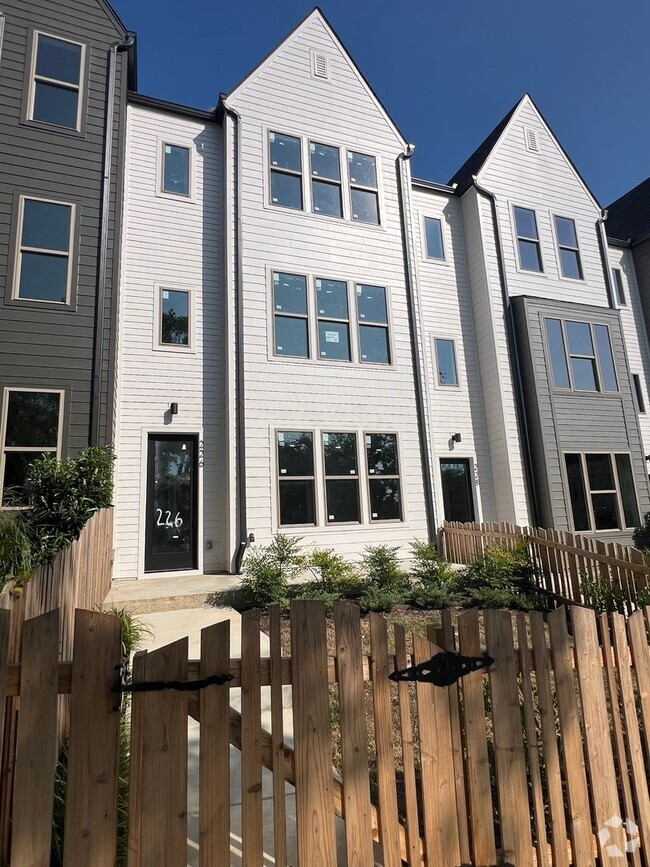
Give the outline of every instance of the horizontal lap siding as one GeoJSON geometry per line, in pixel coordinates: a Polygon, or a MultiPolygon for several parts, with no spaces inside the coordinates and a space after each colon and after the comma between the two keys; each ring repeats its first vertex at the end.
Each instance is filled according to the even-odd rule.
{"type": "Polygon", "coordinates": [[[415,187],[413,192],[416,256],[424,337],[424,354],[429,393],[435,460],[434,474],[437,488],[438,520],[443,519],[439,467],[440,458],[469,457],[474,459],[480,482],[477,494],[483,517],[489,521],[495,514],[485,418],[472,306],[472,299],[460,200],[456,198],[415,187]],[[460,388],[438,387],[434,343],[434,338],[454,339],[460,388]],[[427,259],[424,226],[425,216],[442,220],[445,253],[445,262],[427,259]],[[463,443],[450,447],[451,432],[461,432],[463,443]]]}
{"type": "Polygon", "coordinates": [[[397,431],[399,435],[402,480],[407,521],[402,524],[365,525],[357,527],[306,527],[299,531],[307,543],[335,546],[341,552],[356,557],[367,543],[380,542],[406,543],[415,536],[426,536],[425,515],[395,161],[402,148],[396,136],[317,16],[310,18],[267,67],[262,68],[231,101],[242,118],[242,194],[248,529],[263,543],[277,530],[275,463],[272,429],[397,431]],[[394,364],[389,367],[274,359],[270,342],[269,271],[273,269],[387,286],[390,294],[394,364]],[[383,191],[379,199],[383,224],[380,228],[264,206],[266,128],[274,129],[378,156],[383,191]],[[328,54],[331,81],[319,81],[310,76],[310,49],[328,54]]]}
{"type": "MultiPolygon", "coordinates": [[[[88,0],[71,0],[62,7],[44,1],[28,4],[9,1],[1,6],[6,18],[0,80],[0,127],[3,143],[0,167],[0,386],[67,388],[69,425],[64,434],[64,450],[73,452],[89,444],[96,285],[97,281],[104,138],[107,58],[109,46],[124,35],[99,3],[88,0]],[[18,193],[78,202],[79,233],[76,242],[77,263],[72,282],[77,291],[75,311],[5,304],[5,294],[13,278],[13,254],[16,239],[13,218],[15,198],[18,193]],[[50,129],[20,124],[23,107],[25,72],[31,46],[31,27],[85,43],[89,71],[84,102],[85,133],[81,138],[50,129]]],[[[125,84],[125,58],[119,57],[115,106],[113,182],[109,220],[109,256],[106,291],[104,345],[101,376],[99,437],[102,442],[111,440],[111,355],[115,334],[113,325],[114,279],[112,260],[120,244],[115,238],[117,193],[122,184],[119,175],[119,144],[125,84]]]]}
{"type": "Polygon", "coordinates": [[[204,552],[204,570],[211,571],[227,568],[223,494],[225,473],[224,389],[225,385],[223,327],[224,290],[222,272],[222,151],[221,128],[138,107],[129,107],[129,115],[124,242],[120,320],[119,404],[116,529],[117,577],[136,578],[141,564],[144,534],[146,462],[144,457],[147,432],[190,433],[203,431],[205,464],[201,474],[203,497],[200,507],[204,540],[212,540],[213,549],[204,552]],[[159,285],[191,289],[194,308],[196,352],[154,351],[155,291],[159,285]],[[195,201],[157,195],[161,141],[190,147],[193,155],[195,201]],[[165,423],[164,415],[171,402],[179,402],[179,412],[170,425],[165,423]]]}

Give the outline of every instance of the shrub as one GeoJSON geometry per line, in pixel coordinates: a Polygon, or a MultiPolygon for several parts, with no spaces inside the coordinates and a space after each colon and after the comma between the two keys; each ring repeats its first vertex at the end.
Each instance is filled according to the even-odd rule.
{"type": "Polygon", "coordinates": [[[404,591],[389,587],[382,587],[374,584],[370,584],[366,586],[358,600],[359,605],[363,613],[368,611],[381,612],[389,611],[397,605],[405,601],[404,591]]]}
{"type": "Polygon", "coordinates": [[[246,556],[244,563],[244,575],[242,581],[242,590],[248,604],[252,607],[265,608],[272,604],[287,605],[289,583],[300,575],[306,564],[306,559],[300,552],[301,539],[277,534],[269,545],[254,550],[246,556]]]}
{"type": "Polygon", "coordinates": [[[413,584],[411,592],[411,601],[420,608],[438,609],[452,607],[459,604],[459,598],[454,591],[456,578],[456,571],[451,566],[438,552],[437,547],[434,543],[415,540],[411,543],[413,562],[411,573],[413,584]]]}
{"type": "Polygon", "coordinates": [[[8,581],[15,580],[18,585],[22,585],[33,576],[33,561],[31,541],[23,514],[24,513],[0,513],[0,590],[8,581]]]}
{"type": "Polygon", "coordinates": [[[643,550],[650,549],[650,512],[646,512],[644,515],[644,522],[642,526],[635,529],[633,535],[633,541],[636,548],[643,550]]]}
{"type": "Polygon", "coordinates": [[[383,590],[391,591],[397,593],[404,591],[407,579],[400,565],[397,555],[400,548],[382,545],[367,546],[361,562],[366,586],[371,586],[383,590]]]}
{"type": "Polygon", "coordinates": [[[59,460],[48,454],[34,461],[29,470],[25,486],[25,495],[29,508],[23,515],[31,539],[35,566],[46,563],[53,559],[59,551],[78,538],[85,524],[95,512],[112,504],[113,486],[113,465],[115,456],[111,448],[90,447],[83,450],[78,456],[59,460]]]}
{"type": "Polygon", "coordinates": [[[535,569],[524,540],[520,540],[513,548],[509,549],[499,546],[491,547],[462,573],[458,573],[455,584],[465,598],[465,604],[486,608],[503,607],[527,610],[546,607],[545,599],[534,583],[535,569]]]}
{"type": "Polygon", "coordinates": [[[312,573],[318,577],[297,587],[295,597],[303,599],[315,599],[323,601],[328,612],[332,610],[335,602],[341,599],[358,596],[361,591],[361,581],[353,565],[331,549],[315,549],[306,564],[312,573]]]}

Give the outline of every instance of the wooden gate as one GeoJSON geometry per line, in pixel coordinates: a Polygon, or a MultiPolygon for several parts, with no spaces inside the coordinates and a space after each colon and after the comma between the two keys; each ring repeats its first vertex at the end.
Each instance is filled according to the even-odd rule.
{"type": "MultiPolygon", "coordinates": [[[[280,611],[270,611],[270,654],[261,657],[259,613],[242,616],[242,658],[230,659],[230,625],[227,620],[202,630],[200,660],[188,659],[187,639],[134,657],[133,682],[154,684],[153,690],[132,694],[128,867],[161,867],[287,864],[316,867],[338,864],[443,867],[494,865],[650,865],[650,803],[647,784],[650,752],[650,652],[646,612],[597,616],[584,608],[558,609],[547,617],[498,611],[443,613],[439,627],[414,636],[377,614],[362,622],[357,607],[340,603],[328,621],[321,602],[294,602],[288,636],[282,637],[280,611]],[[450,687],[390,681],[389,672],[428,659],[444,647],[474,656],[485,646],[495,661],[489,671],[468,674],[450,687]],[[241,821],[231,827],[231,744],[241,768],[241,821]],[[198,790],[198,834],[188,843],[188,777],[198,790]],[[199,763],[188,765],[188,720],[191,716],[200,723],[199,763]],[[232,675],[229,683],[179,691],[176,686],[218,675],[232,675]]],[[[73,662],[56,661],[57,611],[26,622],[21,666],[6,666],[7,622],[0,611],[0,687],[7,696],[20,696],[11,833],[11,865],[49,865],[56,741],[56,695],[70,692],[71,724],[65,818],[64,865],[115,865],[116,786],[120,716],[114,691],[120,656],[119,622],[109,615],[77,611],[73,662]]]]}

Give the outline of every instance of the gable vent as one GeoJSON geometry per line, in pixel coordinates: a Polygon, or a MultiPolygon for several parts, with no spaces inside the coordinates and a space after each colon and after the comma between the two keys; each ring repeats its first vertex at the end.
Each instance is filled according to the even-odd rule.
{"type": "Polygon", "coordinates": [[[526,147],[528,151],[537,153],[539,150],[538,136],[536,131],[532,129],[528,128],[524,128],[524,131],[526,147]]]}
{"type": "Polygon", "coordinates": [[[329,80],[329,68],[327,55],[319,52],[314,52],[312,55],[312,73],[314,77],[329,80]]]}

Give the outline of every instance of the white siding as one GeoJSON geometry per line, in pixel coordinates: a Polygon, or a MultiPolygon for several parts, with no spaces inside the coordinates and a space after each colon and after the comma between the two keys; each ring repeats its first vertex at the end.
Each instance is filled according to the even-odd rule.
{"type": "MultiPolygon", "coordinates": [[[[242,243],[244,300],[248,530],[264,543],[278,528],[274,430],[398,432],[405,518],[401,523],[325,526],[322,480],[317,479],[320,524],[300,531],[306,543],[329,546],[355,557],[368,544],[383,542],[405,545],[411,538],[427,536],[398,199],[396,159],[403,145],[316,11],[270,61],[236,92],[231,104],[242,116],[242,243]],[[389,290],[393,365],[385,366],[275,358],[270,337],[270,277],[272,269],[384,286],[389,290]],[[302,212],[293,212],[269,205],[266,148],[270,129],[341,147],[342,162],[345,147],[374,155],[378,160],[382,225],[378,227],[302,212]],[[311,50],[328,55],[330,78],[327,82],[311,77],[311,50]]],[[[320,450],[317,446],[317,474],[321,472],[320,450]]]]}
{"type": "Polygon", "coordinates": [[[627,351],[630,373],[640,377],[644,403],[646,412],[638,415],[645,455],[650,454],[650,351],[632,253],[629,249],[614,246],[610,246],[608,250],[609,261],[612,268],[621,268],[626,304],[619,308],[624,339],[627,351]]]}
{"type": "Polygon", "coordinates": [[[115,546],[116,552],[116,578],[138,578],[143,572],[146,493],[146,445],[148,432],[189,434],[196,433],[203,442],[204,466],[199,472],[199,568],[209,572],[228,568],[228,555],[226,540],[224,426],[225,392],[223,315],[224,297],[221,262],[222,168],[221,129],[216,126],[140,107],[129,106],[128,117],[118,379],[119,420],[117,450],[115,546]],[[159,286],[191,289],[194,312],[195,352],[155,349],[155,293],[159,286]],[[187,200],[158,194],[162,141],[190,147],[193,167],[193,197],[187,200]],[[172,421],[164,416],[171,402],[179,402],[179,413],[172,421]]]}
{"type": "Polygon", "coordinates": [[[436,485],[439,523],[444,518],[439,462],[441,458],[469,458],[474,466],[477,480],[475,500],[477,520],[496,520],[483,400],[482,386],[478,360],[461,204],[459,198],[415,185],[412,193],[420,302],[423,322],[425,367],[429,389],[430,413],[434,451],[434,472],[436,485]],[[454,339],[459,381],[459,388],[438,385],[434,344],[434,338],[454,339]],[[424,217],[439,218],[442,224],[445,261],[427,258],[424,217]],[[449,439],[454,432],[460,432],[463,440],[459,445],[449,439]]]}

